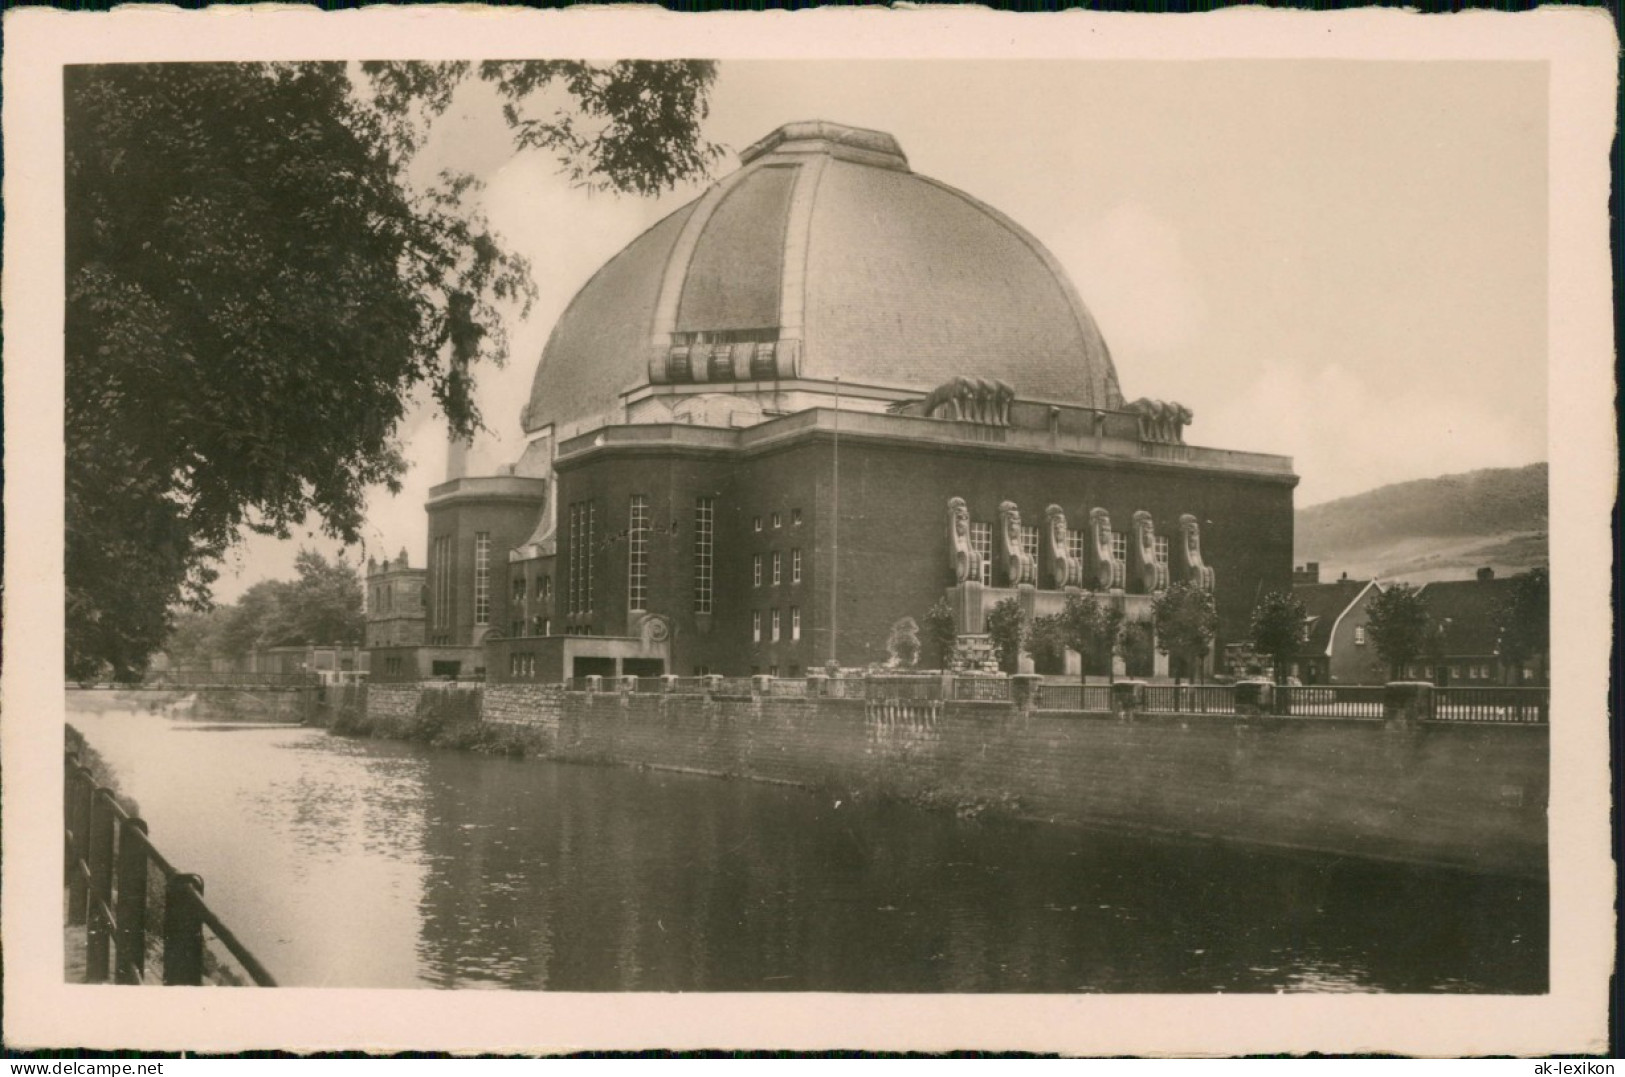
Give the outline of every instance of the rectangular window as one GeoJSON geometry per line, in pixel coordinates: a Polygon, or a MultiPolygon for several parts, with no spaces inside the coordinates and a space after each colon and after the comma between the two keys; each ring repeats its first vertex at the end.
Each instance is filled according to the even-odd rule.
{"type": "Polygon", "coordinates": [[[776,551],[771,554],[772,580],[773,585],[777,586],[781,584],[782,580],[782,554],[776,551]]]}
{"type": "Polygon", "coordinates": [[[1166,536],[1156,535],[1154,539],[1154,556],[1156,565],[1167,566],[1169,562],[1169,540],[1166,536]]]}
{"type": "Polygon", "coordinates": [[[984,586],[990,586],[992,578],[991,539],[992,529],[991,524],[984,522],[971,522],[970,533],[971,546],[978,556],[980,567],[980,583],[984,586]]]}
{"type": "Polygon", "coordinates": [[[753,642],[761,643],[762,635],[762,620],[760,611],[752,611],[751,617],[752,625],[752,634],[753,642]]]}
{"type": "Polygon", "coordinates": [[[753,518],[753,529],[756,533],[762,531],[762,517],[758,515],[753,518]]]}
{"type": "Polygon", "coordinates": [[[517,603],[524,600],[526,592],[526,581],[523,575],[518,575],[512,581],[511,589],[513,601],[517,603]]]}
{"type": "Polygon", "coordinates": [[[537,596],[544,599],[551,597],[551,579],[550,575],[544,575],[538,578],[537,587],[537,596]]]}
{"type": "Polygon", "coordinates": [[[647,563],[649,528],[649,516],[648,499],[647,495],[632,495],[630,503],[629,540],[628,609],[634,611],[647,610],[647,563]]]}
{"type": "Polygon", "coordinates": [[[753,586],[758,588],[762,585],[763,575],[763,562],[762,555],[758,553],[753,555],[752,564],[752,570],[753,586]]]}
{"type": "Polygon", "coordinates": [[[1081,566],[1084,562],[1084,544],[1085,536],[1080,532],[1069,529],[1067,535],[1068,552],[1073,560],[1081,566]]]}
{"type": "Polygon", "coordinates": [[[515,619],[510,622],[510,633],[512,637],[516,638],[524,636],[524,623],[523,619],[515,619]]]}
{"type": "Polygon", "coordinates": [[[802,552],[800,548],[796,548],[792,550],[791,564],[791,580],[792,584],[799,584],[802,580],[802,552]]]}
{"type": "Polygon", "coordinates": [[[800,508],[793,508],[791,511],[791,520],[792,526],[799,526],[802,522],[802,514],[800,508]]]}
{"type": "Polygon", "coordinates": [[[574,614],[589,614],[592,610],[594,584],[595,502],[574,502],[569,509],[569,528],[570,546],[567,570],[567,612],[574,614]]]}
{"type": "Polygon", "coordinates": [[[777,664],[771,664],[768,669],[768,675],[775,678],[778,677],[778,668],[777,664]]]}
{"type": "Polygon", "coordinates": [[[579,545],[582,540],[581,531],[581,504],[572,502],[568,510],[568,532],[569,550],[565,568],[566,574],[566,613],[572,615],[578,612],[579,545]]]}
{"type": "MultiPolygon", "coordinates": [[[[1036,573],[1039,556],[1039,535],[1037,526],[1023,525],[1021,529],[1021,538],[1023,551],[1030,559],[1036,573]]],[[[1028,582],[1037,583],[1036,579],[1028,582]]]]}
{"type": "Polygon", "coordinates": [[[782,527],[782,518],[780,512],[773,512],[771,518],[771,524],[774,529],[778,529],[782,527]]]}
{"type": "Polygon", "coordinates": [[[443,535],[435,538],[434,549],[434,557],[436,564],[434,569],[435,583],[435,627],[445,628],[450,625],[451,580],[450,536],[443,535]]]}
{"type": "Polygon", "coordinates": [[[1126,579],[1126,565],[1128,545],[1128,538],[1125,532],[1111,531],[1111,543],[1113,562],[1113,586],[1117,588],[1124,588],[1126,579]]]}
{"type": "Polygon", "coordinates": [[[490,612],[490,554],[491,538],[489,532],[478,532],[475,537],[474,578],[474,604],[475,614],[474,623],[481,626],[489,624],[490,612]]]}
{"type": "Polygon", "coordinates": [[[778,642],[781,637],[781,621],[779,609],[773,608],[771,611],[771,641],[778,642]]]}
{"type": "Polygon", "coordinates": [[[702,497],[696,499],[695,508],[694,552],[694,608],[696,613],[707,614],[712,613],[713,585],[713,532],[715,503],[713,498],[702,497]]]}
{"type": "Polygon", "coordinates": [[[801,614],[798,606],[794,606],[790,608],[791,620],[791,640],[799,640],[801,637],[801,614]]]}
{"type": "Polygon", "coordinates": [[[1354,631],[1354,643],[1358,646],[1364,646],[1366,643],[1366,626],[1362,625],[1356,625],[1354,631]]]}

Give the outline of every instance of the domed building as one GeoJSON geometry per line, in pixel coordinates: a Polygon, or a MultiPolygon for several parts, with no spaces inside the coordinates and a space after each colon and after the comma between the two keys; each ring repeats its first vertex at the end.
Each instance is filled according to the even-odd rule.
{"type": "MultiPolygon", "coordinates": [[[[1031,615],[1059,611],[1069,590],[1097,591],[1143,620],[1157,591],[1182,579],[1213,590],[1222,619],[1213,653],[1244,636],[1255,595],[1290,588],[1293,472],[1288,458],[1193,447],[1183,437],[1192,413],[1175,403],[1124,399],[1107,342],[1064,271],[1040,241],[994,207],[913,171],[893,136],[822,121],[783,126],[741,153],[741,167],[638,237],[585,283],[551,332],[521,417],[528,448],[505,475],[466,477],[455,453],[448,481],[431,491],[425,651],[407,669],[540,680],[595,674],[802,674],[834,660],[845,667],[886,661],[892,625],[948,599],[973,661],[992,606],[1014,596],[1031,615]]],[[[1148,639],[1117,660],[1118,671],[1153,676],[1169,669],[1148,639]]]]}

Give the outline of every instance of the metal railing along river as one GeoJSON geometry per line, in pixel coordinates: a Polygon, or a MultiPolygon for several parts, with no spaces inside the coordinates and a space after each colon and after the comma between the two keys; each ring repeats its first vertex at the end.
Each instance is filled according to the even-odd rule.
{"type": "Polygon", "coordinates": [[[65,862],[69,925],[86,928],[85,983],[139,984],[146,982],[149,944],[161,941],[161,981],[166,985],[202,985],[205,974],[205,928],[258,986],[276,986],[276,980],[205,902],[202,877],[177,870],[152,843],[146,823],[120,806],[110,790],[96,785],[92,772],[72,752],[65,756],[65,862]]]}
{"type": "Polygon", "coordinates": [[[151,672],[142,680],[142,686],[150,688],[288,688],[313,687],[319,683],[319,675],[313,672],[227,672],[207,670],[172,669],[151,672]]]}
{"type": "MultiPolygon", "coordinates": [[[[680,676],[575,677],[562,682],[565,690],[577,692],[708,695],[735,699],[754,696],[867,700],[948,700],[964,702],[1010,702],[1013,680],[1004,675],[883,672],[863,675],[788,677],[725,677],[713,675],[680,676]]],[[[1381,720],[1385,717],[1385,687],[1380,685],[1279,685],[1244,682],[1240,684],[1180,684],[1119,682],[1120,687],[1139,683],[1140,701],[1131,708],[1151,714],[1208,715],[1263,714],[1285,718],[1327,718],[1381,720]]],[[[1421,717],[1433,721],[1542,724],[1548,721],[1549,689],[1540,688],[1483,688],[1435,687],[1421,717]]],[[[1032,705],[1038,711],[1105,713],[1115,711],[1112,684],[1047,681],[1036,687],[1032,705]]]]}
{"type": "Polygon", "coordinates": [[[1458,722],[1482,722],[1516,724],[1543,724],[1549,721],[1549,693],[1542,689],[1507,687],[1494,688],[1449,686],[1434,688],[1432,720],[1458,722]]]}
{"type": "Polygon", "coordinates": [[[1111,710],[1110,688],[1106,685],[1087,685],[1079,683],[1061,684],[1047,682],[1041,688],[1035,710],[1106,712],[1111,710]]]}

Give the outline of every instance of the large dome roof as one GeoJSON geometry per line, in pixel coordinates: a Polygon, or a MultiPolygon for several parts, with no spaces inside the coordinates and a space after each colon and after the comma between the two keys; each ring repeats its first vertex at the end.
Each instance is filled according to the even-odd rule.
{"type": "Polygon", "coordinates": [[[553,422],[565,428],[619,413],[623,393],[651,383],[717,391],[716,382],[839,380],[857,395],[865,388],[926,391],[957,375],[1002,379],[1023,398],[1114,409],[1123,403],[1106,342],[1062,269],[1038,241],[1006,216],[961,192],[912,171],[891,135],[819,121],[783,126],[741,154],[742,167],[632,241],[585,284],[557,323],[538,366],[523,426],[533,432],[553,422]]]}

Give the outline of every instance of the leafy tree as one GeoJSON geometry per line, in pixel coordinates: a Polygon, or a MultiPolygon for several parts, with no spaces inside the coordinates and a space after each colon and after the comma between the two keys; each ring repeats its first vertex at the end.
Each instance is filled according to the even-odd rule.
{"type": "Polygon", "coordinates": [[[1368,631],[1380,660],[1388,664],[1390,678],[1397,679],[1403,675],[1403,667],[1421,655],[1428,641],[1429,616],[1425,599],[1417,588],[1404,584],[1393,584],[1373,597],[1368,605],[1368,631]]]}
{"type": "Polygon", "coordinates": [[[358,570],[341,561],[331,563],[317,552],[302,549],[295,560],[298,576],[295,580],[263,580],[251,586],[235,604],[181,620],[167,646],[173,659],[178,651],[189,655],[189,661],[175,663],[190,668],[207,665],[208,657],[220,656],[241,660],[264,647],[360,641],[364,632],[363,587],[358,570]],[[201,628],[208,636],[195,642],[188,636],[201,628]]]}
{"type": "Polygon", "coordinates": [[[892,625],[887,643],[887,648],[892,665],[909,667],[913,667],[918,660],[921,648],[918,625],[912,617],[903,617],[892,625]]]}
{"type": "Polygon", "coordinates": [[[1201,662],[1208,652],[1217,629],[1218,618],[1212,593],[1187,583],[1176,583],[1155,598],[1152,607],[1152,622],[1159,650],[1184,661],[1190,670],[1199,670],[1201,662]]]}
{"type": "Polygon", "coordinates": [[[1296,652],[1302,639],[1302,631],[1307,615],[1303,605],[1291,592],[1270,592],[1263,597],[1254,610],[1251,626],[1251,647],[1258,653],[1270,656],[1275,672],[1276,683],[1283,685],[1292,655],[1296,652]]]}
{"type": "Polygon", "coordinates": [[[1544,684],[1547,679],[1546,664],[1550,648],[1550,614],[1549,581],[1546,569],[1536,568],[1517,578],[1513,591],[1502,604],[1497,616],[1500,654],[1503,661],[1512,665],[1516,685],[1523,686],[1525,664],[1532,659],[1538,663],[1538,680],[1544,684]]]}
{"type": "Polygon", "coordinates": [[[1087,682],[1087,669],[1103,659],[1111,679],[1112,658],[1121,651],[1126,612],[1114,602],[1101,600],[1093,594],[1069,593],[1061,613],[1034,619],[1031,629],[1032,649],[1051,655],[1059,655],[1069,649],[1081,655],[1082,681],[1087,682]]]}
{"type": "Polygon", "coordinates": [[[1124,659],[1125,667],[1132,676],[1150,675],[1154,665],[1153,661],[1154,653],[1152,625],[1148,620],[1138,619],[1124,622],[1120,635],[1120,652],[1124,659]]]}
{"type": "Polygon", "coordinates": [[[1059,660],[1063,658],[1068,646],[1062,617],[1058,613],[1033,618],[1028,628],[1028,648],[1033,657],[1059,660]]]}
{"type": "MultiPolygon", "coordinates": [[[[356,542],[368,485],[397,488],[404,466],[395,434],[411,393],[425,388],[460,434],[478,427],[467,370],[476,361],[502,362],[507,348],[497,304],[528,306],[533,291],[523,260],[505,252],[468,202],[473,177],[444,173],[433,188],[417,192],[406,181],[412,153],[472,67],[466,64],[367,64],[368,95],[339,63],[127,64],[68,67],[64,79],[66,174],[66,665],[73,676],[137,671],[167,634],[178,605],[206,606],[219,557],[246,528],[283,537],[313,509],[330,535],[356,542]]],[[[699,173],[718,152],[697,135],[715,68],[691,61],[592,65],[552,62],[483,64],[477,74],[496,85],[518,144],[552,149],[579,184],[647,194],[699,173]],[[562,104],[543,119],[528,116],[526,102],[544,97],[562,104]]]]}
{"type": "Polygon", "coordinates": [[[231,607],[218,607],[207,611],[183,611],[176,617],[174,627],[164,644],[164,650],[173,668],[193,670],[208,669],[215,657],[223,655],[219,645],[231,612],[231,607]]]}
{"type": "Polygon", "coordinates": [[[1028,618],[1015,597],[1009,597],[998,602],[988,614],[986,621],[987,630],[1001,670],[1007,673],[1016,673],[1019,667],[1019,657],[1028,640],[1029,630],[1028,618]]]}
{"type": "Polygon", "coordinates": [[[923,620],[924,642],[927,648],[927,653],[938,669],[949,669],[954,665],[957,643],[957,625],[953,610],[945,598],[940,598],[927,612],[923,620]]]}

